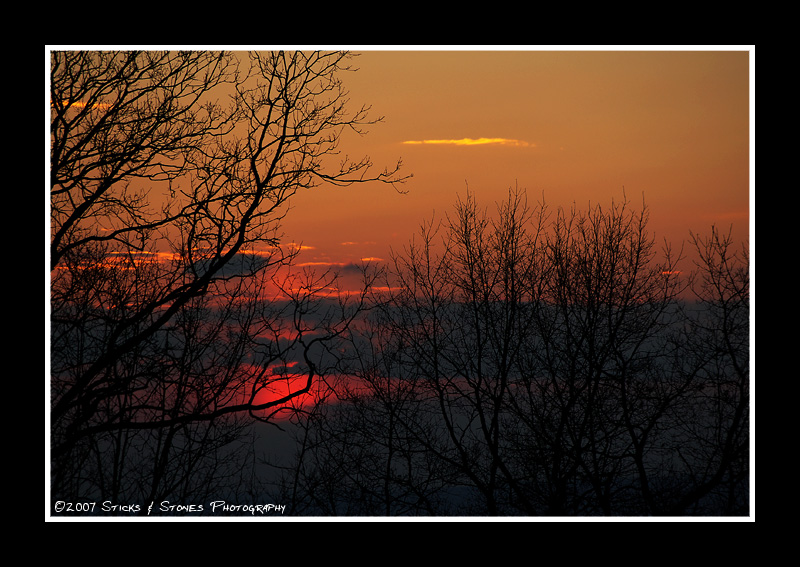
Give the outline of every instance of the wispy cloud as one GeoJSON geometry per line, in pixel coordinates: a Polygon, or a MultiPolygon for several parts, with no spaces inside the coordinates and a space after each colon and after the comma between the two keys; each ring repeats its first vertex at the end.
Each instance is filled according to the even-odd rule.
{"type": "MultiPolygon", "coordinates": [[[[75,101],[73,102],[62,102],[60,106],[66,106],[76,108],[86,108],[87,106],[91,109],[107,109],[112,108],[113,105],[108,103],[96,103],[88,104],[82,101],[75,101]]],[[[51,100],[52,107],[57,105],[51,100]]]]}
{"type": "Polygon", "coordinates": [[[288,248],[293,251],[315,250],[313,249],[317,248],[314,246],[310,246],[292,242],[286,244],[287,248],[288,248]]]}
{"type": "Polygon", "coordinates": [[[485,145],[501,145],[523,147],[533,147],[536,145],[526,141],[514,139],[500,138],[482,138],[475,139],[471,138],[453,139],[414,140],[404,141],[401,143],[412,145],[455,145],[462,146],[485,145]]]}
{"type": "Polygon", "coordinates": [[[314,267],[318,266],[333,267],[342,267],[346,265],[342,262],[322,261],[307,261],[309,262],[304,262],[296,264],[297,267],[314,267]]]}

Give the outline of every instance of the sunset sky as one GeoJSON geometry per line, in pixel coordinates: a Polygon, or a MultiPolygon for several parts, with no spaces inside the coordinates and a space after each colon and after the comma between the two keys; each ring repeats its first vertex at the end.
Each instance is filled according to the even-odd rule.
{"type": "MultiPolygon", "coordinates": [[[[46,53],[45,220],[45,422],[46,518],[68,518],[61,503],[91,505],[113,495],[122,506],[157,498],[241,498],[240,504],[287,497],[290,515],[592,516],[747,515],[754,511],[754,398],[750,397],[755,368],[754,259],[755,235],[755,46],[404,46],[312,45],[142,46],[142,50],[230,50],[236,56],[197,61],[183,53],[68,57],[46,53]],[[675,267],[639,263],[639,253],[610,258],[605,252],[530,264],[541,278],[527,276],[516,252],[462,257],[466,269],[432,270],[391,272],[393,254],[402,255],[423,226],[446,220],[469,193],[491,216],[514,188],[525,190],[531,208],[587,210],[628,201],[628,212],[649,209],[648,231],[658,250],[667,245],[685,256],[675,267]],[[750,281],[733,292],[723,320],[694,295],[688,274],[697,266],[691,235],[708,238],[713,228],[749,250],[750,281]],[[251,77],[247,71],[269,69],[269,61],[248,60],[246,50],[351,50],[353,71],[340,73],[349,110],[343,117],[305,96],[336,98],[303,62],[276,62],[278,76],[251,77]],[[401,162],[405,183],[301,186],[287,204],[281,199],[308,178],[340,180],[338,168],[368,156],[371,178],[401,162]],[[364,135],[346,128],[334,157],[327,154],[330,130],[310,135],[319,124],[347,124],[365,106],[375,120],[364,135]],[[388,265],[371,287],[354,264],[388,265]],[[499,264],[473,277],[475,265],[499,264]],[[440,274],[462,280],[448,286],[440,274]]],[[[109,46],[53,48],[104,52],[109,46]]]]}
{"type": "Polygon", "coordinates": [[[373,114],[385,117],[362,138],[352,135],[343,139],[342,151],[355,159],[368,154],[378,167],[391,166],[401,157],[405,173],[415,176],[403,186],[405,195],[379,183],[339,188],[326,187],[296,195],[284,224],[287,239],[307,245],[302,261],[345,263],[367,258],[388,258],[390,249],[402,248],[426,219],[441,218],[468,189],[489,209],[515,185],[526,189],[530,201],[544,198],[550,207],[603,204],[626,197],[638,208],[644,198],[651,211],[650,229],[660,243],[665,237],[676,246],[688,238],[690,230],[705,235],[714,224],[725,232],[732,227],[735,241],[746,241],[753,224],[751,137],[754,87],[751,83],[752,48],[727,46],[716,48],[654,48],[598,50],[499,49],[486,47],[425,50],[414,48],[355,48],[357,72],[343,75],[353,106],[371,105],[373,114]]]}

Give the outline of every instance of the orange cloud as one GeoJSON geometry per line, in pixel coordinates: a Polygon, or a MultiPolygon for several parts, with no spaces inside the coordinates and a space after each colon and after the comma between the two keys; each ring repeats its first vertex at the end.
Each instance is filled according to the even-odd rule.
{"type": "Polygon", "coordinates": [[[476,139],[469,138],[455,139],[421,140],[412,140],[401,142],[404,144],[408,144],[455,145],[464,146],[481,145],[504,145],[522,147],[533,147],[536,145],[522,140],[499,138],[487,138],[483,137],[476,139]]]}
{"type": "Polygon", "coordinates": [[[296,251],[309,250],[314,250],[315,248],[314,246],[310,246],[297,243],[293,242],[291,242],[286,245],[290,250],[296,251]]]}
{"type": "MultiPolygon", "coordinates": [[[[107,103],[93,103],[90,105],[88,105],[91,109],[110,109],[114,105],[107,103]]],[[[86,108],[88,103],[81,101],[75,101],[67,104],[68,107],[81,108],[86,108]]],[[[54,106],[56,105],[51,100],[51,105],[54,106]]]]}

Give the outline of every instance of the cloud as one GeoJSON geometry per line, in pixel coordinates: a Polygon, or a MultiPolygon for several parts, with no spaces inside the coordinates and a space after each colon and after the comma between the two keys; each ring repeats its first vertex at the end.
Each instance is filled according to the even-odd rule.
{"type": "Polygon", "coordinates": [[[403,144],[416,145],[428,144],[429,145],[456,145],[461,146],[484,145],[501,145],[521,147],[536,147],[534,144],[521,140],[501,138],[482,138],[473,139],[471,138],[453,139],[423,140],[411,140],[402,142],[403,144]]]}
{"type": "Polygon", "coordinates": [[[294,264],[298,267],[315,267],[319,266],[332,267],[341,267],[345,265],[341,262],[321,261],[308,261],[310,262],[305,262],[294,264]]]}
{"type": "MultiPolygon", "coordinates": [[[[225,277],[250,275],[266,267],[275,260],[271,255],[252,251],[236,253],[220,270],[216,275],[225,277]]],[[[214,259],[202,259],[195,262],[194,265],[198,273],[205,273],[212,265],[214,259]]]]}
{"type": "Polygon", "coordinates": [[[287,249],[288,248],[293,251],[313,250],[317,247],[305,245],[297,243],[292,242],[287,244],[286,243],[287,249]]]}
{"type": "MultiPolygon", "coordinates": [[[[87,103],[80,101],[68,102],[62,101],[59,106],[65,106],[75,108],[80,108],[82,109],[88,107],[91,109],[109,109],[113,107],[113,105],[109,103],[94,103],[87,105],[87,103]]],[[[51,106],[58,106],[52,100],[51,102],[51,106]]]]}

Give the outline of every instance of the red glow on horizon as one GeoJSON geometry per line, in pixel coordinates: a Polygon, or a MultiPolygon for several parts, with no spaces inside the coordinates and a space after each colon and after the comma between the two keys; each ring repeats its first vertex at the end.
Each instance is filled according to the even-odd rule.
{"type": "Polygon", "coordinates": [[[243,389],[231,398],[226,405],[248,404],[255,406],[274,403],[297,394],[284,402],[254,411],[256,415],[278,420],[288,419],[297,412],[311,411],[315,406],[326,403],[335,403],[343,396],[348,396],[356,392],[365,393],[364,386],[356,376],[337,376],[332,379],[335,383],[317,375],[311,376],[311,384],[309,385],[309,374],[301,368],[297,361],[271,364],[264,373],[256,366],[250,365],[244,370],[251,375],[243,389]],[[304,390],[308,385],[308,391],[298,394],[304,390]]]}

